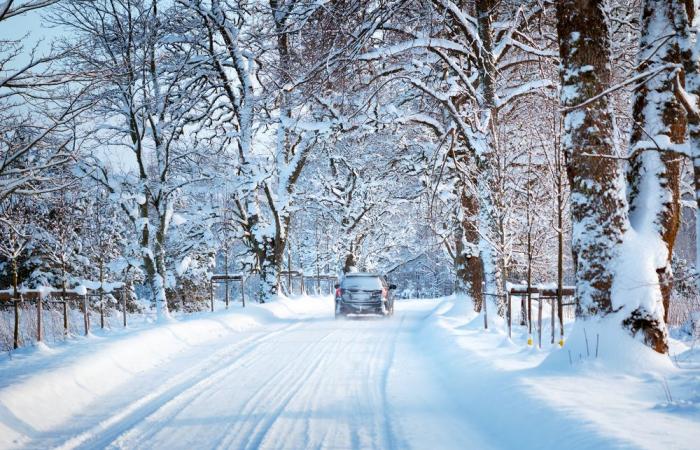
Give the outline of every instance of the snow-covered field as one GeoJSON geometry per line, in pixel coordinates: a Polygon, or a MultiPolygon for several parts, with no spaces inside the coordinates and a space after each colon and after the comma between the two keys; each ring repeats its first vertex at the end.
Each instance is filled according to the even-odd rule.
{"type": "Polygon", "coordinates": [[[191,317],[177,322],[135,329],[100,337],[79,338],[54,348],[36,347],[2,357],[0,364],[0,448],[218,448],[361,449],[378,448],[455,449],[478,448],[697,448],[700,441],[700,366],[692,364],[700,358],[677,341],[672,349],[681,367],[652,360],[648,369],[631,371],[604,358],[573,357],[569,364],[568,349],[538,350],[523,345],[525,337],[516,333],[512,342],[500,331],[483,332],[464,301],[451,299],[398,301],[393,319],[333,320],[332,298],[304,297],[191,317]]]}

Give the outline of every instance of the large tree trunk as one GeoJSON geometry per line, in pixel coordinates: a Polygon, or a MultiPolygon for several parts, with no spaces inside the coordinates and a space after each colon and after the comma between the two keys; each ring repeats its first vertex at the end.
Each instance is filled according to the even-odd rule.
{"type": "Polygon", "coordinates": [[[352,271],[356,267],[357,263],[354,249],[354,245],[352,242],[350,247],[343,263],[343,273],[348,273],[352,271]]]}
{"type": "Polygon", "coordinates": [[[625,199],[621,191],[622,169],[614,154],[612,130],[613,126],[605,96],[592,100],[607,88],[610,77],[608,29],[601,7],[602,0],[562,0],[557,3],[558,33],[561,58],[561,101],[564,107],[572,107],[590,100],[587,105],[565,111],[562,145],[565,153],[571,190],[571,209],[573,226],[572,249],[575,262],[577,309],[577,316],[584,319],[594,316],[604,316],[612,311],[611,290],[614,276],[612,266],[616,258],[628,223],[625,199]]]}
{"type": "Polygon", "coordinates": [[[484,272],[482,260],[478,250],[479,234],[475,226],[475,222],[478,216],[479,206],[476,198],[464,185],[460,191],[461,214],[459,232],[456,237],[454,261],[457,280],[457,292],[469,294],[473,302],[474,310],[478,312],[482,311],[483,301],[482,285],[484,272]]]}
{"type": "Polygon", "coordinates": [[[677,33],[687,28],[687,19],[683,3],[679,0],[644,0],[642,14],[642,25],[637,70],[639,74],[649,71],[660,70],[659,74],[647,79],[636,87],[633,114],[635,125],[632,131],[630,144],[632,153],[628,177],[630,185],[630,220],[632,227],[646,238],[649,246],[656,246],[659,256],[655,262],[658,275],[662,305],[650,311],[639,309],[631,313],[649,323],[647,334],[654,334],[654,346],[659,352],[667,349],[665,324],[667,320],[672,286],[671,258],[676,237],[679,228],[681,207],[680,196],[681,158],[675,150],[685,139],[687,122],[685,109],[675,93],[676,70],[663,70],[663,66],[682,63],[681,52],[677,33]],[[675,31],[676,36],[668,37],[675,31]]]}
{"type": "MultiPolygon", "coordinates": [[[[501,314],[505,309],[503,304],[496,305],[494,296],[483,296],[482,291],[491,294],[502,293],[505,283],[497,249],[493,243],[500,242],[498,220],[493,199],[494,167],[495,154],[498,150],[496,132],[498,125],[498,109],[496,99],[496,81],[497,73],[493,53],[493,17],[496,13],[499,2],[495,0],[482,0],[475,2],[461,0],[448,3],[434,2],[435,6],[444,8],[446,22],[454,21],[452,29],[464,31],[463,41],[472,42],[477,56],[474,61],[463,61],[464,68],[468,73],[472,70],[470,66],[474,64],[478,73],[479,82],[474,84],[477,92],[474,98],[455,96],[449,113],[459,117],[461,139],[465,150],[465,157],[460,153],[461,163],[467,167],[476,169],[476,176],[471,180],[474,187],[473,198],[477,208],[473,216],[473,221],[462,225],[462,235],[457,242],[467,253],[455,248],[455,266],[459,283],[473,295],[476,310],[481,311],[484,299],[494,304],[489,310],[501,314]],[[469,16],[477,17],[477,29],[480,42],[476,43],[471,32],[463,28],[460,11],[469,11],[469,16]],[[473,249],[478,249],[478,258],[474,253],[473,249]],[[473,117],[476,109],[478,117],[473,117]]],[[[446,31],[448,38],[458,31],[446,31]]]]}
{"type": "Polygon", "coordinates": [[[167,213],[159,217],[159,228],[156,234],[155,249],[155,263],[156,273],[152,287],[156,302],[159,319],[166,320],[170,318],[170,312],[167,299],[165,283],[167,278],[166,255],[166,237],[168,225],[166,221],[168,220],[167,213]]]}
{"type": "MultiPolygon", "coordinates": [[[[483,51],[479,56],[480,95],[479,99],[480,121],[485,130],[474,133],[477,140],[482,141],[475,148],[478,177],[476,183],[479,206],[479,245],[481,262],[483,267],[483,276],[484,290],[490,294],[503,294],[502,290],[504,285],[494,242],[498,242],[498,226],[493,195],[496,178],[494,171],[495,156],[498,151],[497,131],[498,127],[498,108],[496,102],[496,82],[497,72],[493,56],[493,35],[492,18],[499,2],[495,0],[480,0],[475,3],[478,31],[483,51]]],[[[487,296],[484,300],[492,302],[494,307],[489,310],[501,313],[505,310],[502,304],[498,304],[502,297],[487,296]]]]}
{"type": "Polygon", "coordinates": [[[677,28],[677,32],[680,38],[681,54],[685,74],[686,90],[695,96],[695,103],[685,105],[688,110],[688,131],[690,156],[692,156],[696,206],[696,259],[695,263],[696,271],[696,285],[700,290],[700,116],[698,112],[700,108],[700,42],[698,34],[698,26],[694,23],[696,19],[695,2],[691,1],[685,1],[687,24],[686,29],[677,28]]]}
{"type": "MultiPolygon", "coordinates": [[[[281,261],[277,261],[276,255],[271,243],[267,247],[263,257],[260,263],[260,271],[262,287],[261,288],[261,296],[259,300],[262,304],[280,293],[280,281],[281,261]]],[[[289,286],[290,294],[291,292],[291,286],[289,286]]],[[[283,251],[281,253],[283,257],[283,251]]]]}

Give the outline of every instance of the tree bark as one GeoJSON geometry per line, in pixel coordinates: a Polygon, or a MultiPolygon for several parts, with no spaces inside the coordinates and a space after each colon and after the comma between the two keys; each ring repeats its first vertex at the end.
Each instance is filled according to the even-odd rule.
{"type": "Polygon", "coordinates": [[[354,251],[352,243],[349,251],[344,260],[343,271],[343,273],[349,273],[355,266],[356,268],[356,258],[354,254],[354,251]]]}
{"type": "Polygon", "coordinates": [[[700,109],[700,44],[698,27],[693,25],[695,17],[695,2],[691,1],[685,1],[687,24],[686,29],[678,29],[680,40],[681,54],[684,71],[687,92],[695,96],[695,103],[685,105],[688,110],[688,128],[689,150],[693,165],[693,177],[695,190],[696,212],[696,259],[695,263],[696,275],[696,285],[700,290],[700,114],[697,113],[700,109]]]}
{"type": "Polygon", "coordinates": [[[677,74],[675,70],[664,70],[663,66],[682,63],[678,34],[687,28],[687,18],[684,5],[680,0],[645,0],[642,9],[642,25],[637,70],[639,74],[652,70],[661,70],[658,74],[638,85],[634,93],[633,119],[635,124],[632,131],[630,144],[631,154],[628,176],[629,183],[630,223],[635,230],[653,237],[649,245],[661,246],[666,255],[655,263],[660,287],[661,307],[662,314],[640,309],[633,312],[634,318],[630,317],[630,326],[643,329],[647,338],[659,352],[665,352],[667,348],[666,326],[672,287],[671,257],[680,222],[681,204],[680,199],[681,158],[676,151],[677,146],[685,141],[687,122],[686,111],[674,92],[677,74]]]}
{"type": "Polygon", "coordinates": [[[16,258],[12,258],[13,278],[13,304],[14,316],[13,339],[13,348],[16,349],[20,346],[19,330],[19,322],[20,318],[19,305],[20,299],[18,291],[18,267],[16,258]]]}
{"type": "MultiPolygon", "coordinates": [[[[612,267],[628,224],[625,199],[621,192],[622,169],[613,149],[613,126],[606,98],[602,96],[584,107],[569,109],[565,112],[562,144],[567,162],[567,172],[571,188],[571,209],[573,228],[572,250],[575,261],[577,316],[584,319],[595,316],[604,316],[612,311],[611,291],[614,275],[612,267]]],[[[562,83],[561,100],[564,107],[573,107],[602,93],[609,86],[610,74],[608,29],[602,10],[602,0],[562,0],[557,3],[558,35],[561,58],[560,78],[562,83]]]]}
{"type": "MultiPolygon", "coordinates": [[[[481,51],[477,59],[480,82],[479,87],[480,94],[479,99],[480,121],[482,126],[487,128],[483,131],[476,131],[477,140],[481,140],[483,145],[475,146],[476,164],[479,176],[476,182],[479,204],[479,240],[480,256],[483,269],[483,281],[486,292],[493,294],[502,294],[501,290],[505,284],[502,280],[503,274],[497,261],[497,255],[493,242],[497,242],[496,236],[498,231],[495,207],[492,195],[496,190],[493,185],[496,179],[494,172],[495,155],[498,150],[497,132],[499,111],[496,102],[496,83],[497,71],[494,59],[492,18],[500,1],[494,0],[480,0],[475,3],[478,33],[481,40],[481,51]]],[[[490,297],[483,300],[488,301],[495,299],[492,310],[502,314],[505,309],[500,297],[490,297]]]]}

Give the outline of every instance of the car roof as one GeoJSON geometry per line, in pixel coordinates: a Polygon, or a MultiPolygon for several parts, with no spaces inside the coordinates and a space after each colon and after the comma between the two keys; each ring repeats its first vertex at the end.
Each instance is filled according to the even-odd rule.
{"type": "Polygon", "coordinates": [[[382,277],[378,274],[374,273],[356,272],[352,272],[354,273],[349,273],[345,274],[345,277],[376,277],[380,278],[382,277]]]}

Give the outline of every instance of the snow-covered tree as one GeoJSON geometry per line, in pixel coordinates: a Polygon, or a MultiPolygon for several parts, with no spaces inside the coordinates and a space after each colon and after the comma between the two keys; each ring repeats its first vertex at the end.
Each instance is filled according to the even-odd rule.
{"type": "Polygon", "coordinates": [[[166,298],[166,241],[172,222],[174,204],[182,187],[207,179],[205,151],[186,136],[186,127],[200,118],[205,82],[187,36],[180,27],[181,23],[173,6],[163,11],[158,1],[130,0],[89,2],[75,0],[61,3],[53,20],[75,33],[77,41],[71,53],[71,62],[85,77],[93,80],[92,96],[96,104],[95,112],[101,124],[91,141],[92,145],[104,148],[89,162],[85,172],[103,184],[121,204],[123,210],[138,234],[142,263],[161,317],[169,316],[166,298]],[[115,152],[119,159],[130,161],[131,167],[127,174],[114,173],[105,162],[115,152]]]}

